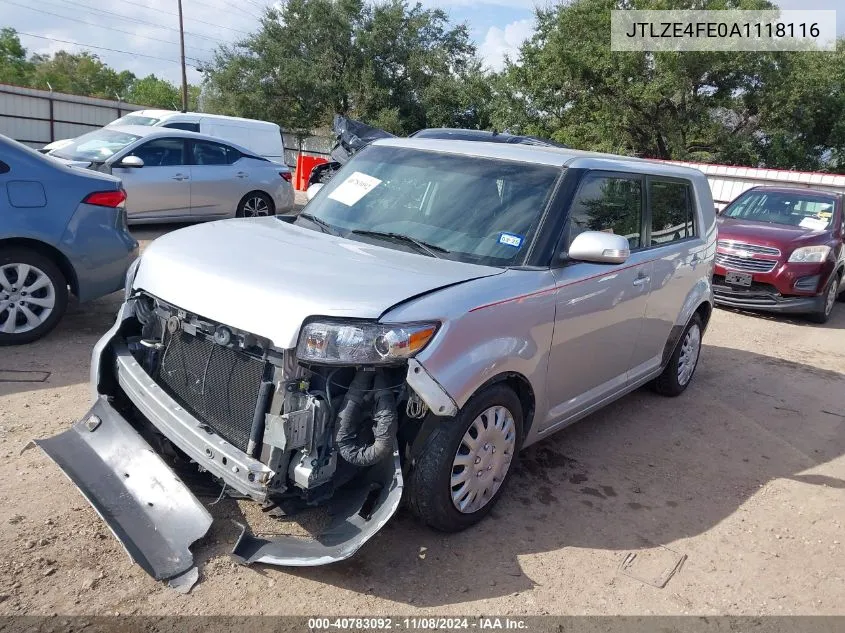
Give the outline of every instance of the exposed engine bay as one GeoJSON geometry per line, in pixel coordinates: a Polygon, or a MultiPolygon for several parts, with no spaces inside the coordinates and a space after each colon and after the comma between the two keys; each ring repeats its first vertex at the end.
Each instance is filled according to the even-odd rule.
{"type": "Polygon", "coordinates": [[[232,553],[240,561],[302,566],[324,564],[347,558],[380,529],[398,508],[403,486],[400,451],[409,451],[428,413],[428,407],[407,382],[408,362],[376,366],[323,365],[304,363],[290,350],[275,350],[270,341],[187,312],[147,294],[138,293],[126,303],[132,316],[123,319],[101,360],[99,398],[89,414],[70,431],[37,443],[59,464],[94,505],[136,561],[157,579],[174,578],[192,570],[193,559],[187,547],[207,531],[212,518],[183,483],[184,473],[201,471],[220,487],[220,495],[260,502],[263,509],[289,516],[307,507],[325,506],[332,520],[326,529],[311,539],[289,536],[267,540],[253,536],[246,525],[232,553]],[[141,476],[166,489],[154,503],[146,486],[137,484],[141,476]],[[162,462],[137,464],[133,456],[145,446],[162,462]],[[128,508],[125,495],[103,489],[125,486],[138,505],[128,508]],[[151,524],[156,536],[138,533],[138,524],[151,524]],[[123,449],[103,449],[98,442],[123,449]],[[171,500],[191,497],[178,504],[171,500]]]}

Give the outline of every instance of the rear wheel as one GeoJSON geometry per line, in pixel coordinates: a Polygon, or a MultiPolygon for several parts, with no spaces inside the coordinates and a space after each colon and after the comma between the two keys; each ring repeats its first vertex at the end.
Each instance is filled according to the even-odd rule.
{"type": "Polygon", "coordinates": [[[248,193],[241,201],[237,210],[237,217],[260,217],[274,215],[275,211],[274,205],[270,197],[266,193],[256,191],[248,193]]]}
{"type": "Polygon", "coordinates": [[[29,343],[42,337],[54,328],[66,310],[68,298],[67,281],[61,271],[52,260],[36,252],[26,249],[11,249],[0,256],[0,345],[11,345],[29,343]]]}
{"type": "Polygon", "coordinates": [[[672,397],[680,395],[687,387],[691,381],[696,368],[700,354],[702,334],[702,323],[699,315],[695,314],[686,327],[667,365],[660,376],[653,383],[653,388],[659,394],[672,397]]]}
{"type": "Polygon", "coordinates": [[[811,321],[822,324],[828,321],[832,313],[839,291],[839,285],[841,280],[839,274],[833,274],[827,288],[820,298],[820,303],[819,307],[816,311],[809,314],[808,317],[811,321]]]}
{"type": "Polygon", "coordinates": [[[488,513],[498,499],[512,470],[512,466],[520,441],[523,421],[520,401],[514,392],[505,385],[493,385],[476,395],[453,420],[445,420],[431,437],[425,450],[416,461],[408,479],[407,497],[410,510],[426,524],[437,529],[450,532],[458,531],[474,525],[488,513]]]}

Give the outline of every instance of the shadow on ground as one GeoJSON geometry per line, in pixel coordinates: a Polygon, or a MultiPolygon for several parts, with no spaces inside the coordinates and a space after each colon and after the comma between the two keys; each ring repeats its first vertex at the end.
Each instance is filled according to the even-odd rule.
{"type": "MultiPolygon", "coordinates": [[[[688,392],[676,399],[661,398],[644,389],[628,396],[601,411],[523,452],[517,473],[491,516],[476,527],[458,534],[440,534],[418,524],[404,509],[351,560],[326,567],[287,569],[258,565],[249,569],[282,583],[287,574],[416,606],[439,606],[460,600],[476,600],[520,592],[535,586],[520,568],[519,556],[568,548],[590,548],[625,551],[667,544],[707,531],[732,514],[766,483],[782,477],[812,485],[845,488],[845,480],[804,472],[839,456],[845,451],[845,375],[730,348],[705,346],[698,374],[688,392]],[[419,547],[426,547],[425,558],[419,558],[419,547]]],[[[230,519],[244,520],[233,500],[226,500],[214,508],[216,522],[206,540],[194,547],[200,564],[212,557],[227,554],[239,532],[230,519]]]]}

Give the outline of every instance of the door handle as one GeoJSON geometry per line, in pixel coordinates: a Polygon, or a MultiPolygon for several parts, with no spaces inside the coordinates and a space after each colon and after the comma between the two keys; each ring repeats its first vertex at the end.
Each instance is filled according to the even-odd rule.
{"type": "Polygon", "coordinates": [[[248,176],[248,174],[244,172],[237,172],[236,176],[239,178],[247,178],[248,176]]]}
{"type": "Polygon", "coordinates": [[[633,282],[633,286],[639,287],[644,285],[650,281],[650,276],[640,274],[633,282]]]}
{"type": "Polygon", "coordinates": [[[188,177],[182,174],[176,174],[172,179],[180,181],[185,180],[188,178],[188,177]]]}

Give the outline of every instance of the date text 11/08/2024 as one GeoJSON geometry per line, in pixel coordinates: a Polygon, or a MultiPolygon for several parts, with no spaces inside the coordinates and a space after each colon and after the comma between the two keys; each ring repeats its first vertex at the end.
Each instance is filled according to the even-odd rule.
{"type": "Polygon", "coordinates": [[[492,630],[527,630],[527,624],[525,620],[514,618],[488,617],[469,618],[413,617],[398,618],[382,617],[371,618],[363,617],[351,618],[312,618],[308,620],[308,629],[312,631],[331,630],[387,630],[396,629],[419,630],[465,630],[469,629],[492,630]]]}

